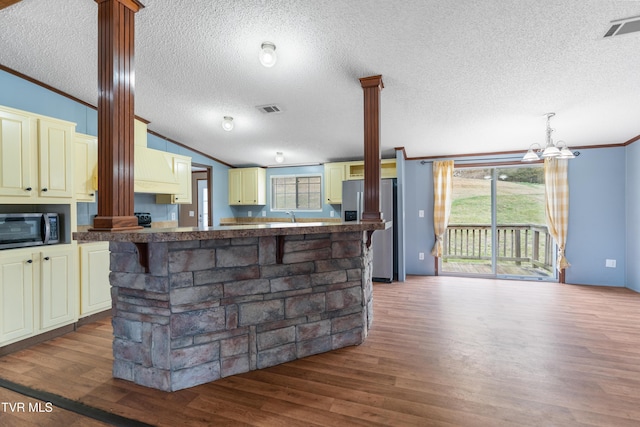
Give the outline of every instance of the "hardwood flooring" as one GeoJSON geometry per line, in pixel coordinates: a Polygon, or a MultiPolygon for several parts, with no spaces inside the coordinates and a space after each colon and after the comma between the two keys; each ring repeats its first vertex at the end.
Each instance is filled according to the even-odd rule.
{"type": "MultiPolygon", "coordinates": [[[[111,328],[109,320],[86,325],[73,333],[0,358],[0,378],[56,394],[139,421],[158,426],[376,426],[636,426],[640,425],[640,295],[627,289],[446,277],[411,277],[404,283],[374,284],[374,324],[366,343],[168,394],[111,378],[111,328]]],[[[10,413],[0,408],[0,426],[105,425],[55,407],[51,413],[10,413]]],[[[28,398],[0,388],[2,402],[28,402],[28,398]]]]}

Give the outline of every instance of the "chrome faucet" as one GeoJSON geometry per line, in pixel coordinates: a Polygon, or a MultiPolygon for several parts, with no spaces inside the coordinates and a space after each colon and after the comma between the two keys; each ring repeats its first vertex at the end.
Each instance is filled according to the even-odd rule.
{"type": "Polygon", "coordinates": [[[286,214],[291,215],[291,222],[295,223],[296,222],[295,219],[295,213],[292,211],[286,211],[286,214]]]}

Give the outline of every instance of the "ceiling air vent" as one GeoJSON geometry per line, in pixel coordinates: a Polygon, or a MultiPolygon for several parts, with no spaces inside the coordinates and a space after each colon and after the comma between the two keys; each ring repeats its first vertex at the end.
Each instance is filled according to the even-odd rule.
{"type": "Polygon", "coordinates": [[[255,107],[258,109],[262,112],[266,114],[277,113],[281,113],[282,109],[278,106],[274,104],[270,104],[268,105],[264,105],[255,107]]]}
{"type": "Polygon", "coordinates": [[[612,21],[610,26],[603,37],[605,38],[638,32],[640,32],[640,17],[635,17],[631,18],[628,18],[621,20],[612,21]]]}

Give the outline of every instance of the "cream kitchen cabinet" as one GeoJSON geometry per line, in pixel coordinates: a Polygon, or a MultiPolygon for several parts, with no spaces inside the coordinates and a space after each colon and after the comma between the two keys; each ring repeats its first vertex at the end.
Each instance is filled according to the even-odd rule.
{"type": "Polygon", "coordinates": [[[35,144],[34,139],[37,134],[37,119],[25,113],[1,107],[0,113],[0,196],[17,197],[30,197],[35,183],[32,169],[36,160],[35,144]]]}
{"type": "Polygon", "coordinates": [[[16,198],[16,200],[26,200],[30,202],[58,198],[72,199],[73,195],[73,137],[76,124],[35,115],[5,107],[0,107],[0,196],[16,198]]]}
{"type": "Polygon", "coordinates": [[[34,254],[35,260],[39,258],[40,268],[39,286],[40,290],[40,327],[43,331],[75,322],[77,318],[77,271],[75,267],[76,253],[75,255],[76,245],[45,246],[39,254],[34,254]]]}
{"type": "Polygon", "coordinates": [[[77,320],[77,273],[75,267],[75,244],[3,251],[0,260],[0,307],[3,311],[0,315],[0,346],[24,339],[34,335],[72,323],[77,320]]]}
{"type": "Polygon", "coordinates": [[[255,167],[253,168],[243,168],[229,169],[229,205],[262,205],[266,204],[266,169],[255,167]]]}
{"type": "Polygon", "coordinates": [[[325,202],[328,204],[342,204],[342,183],[345,179],[345,172],[347,163],[343,162],[339,162],[337,163],[326,163],[324,166],[324,180],[325,202]]]}
{"type": "Polygon", "coordinates": [[[80,258],[80,317],[84,317],[88,315],[103,311],[111,308],[111,288],[109,278],[110,253],[108,242],[93,242],[78,245],[80,258]]]}
{"type": "Polygon", "coordinates": [[[162,194],[156,196],[156,203],[173,204],[192,204],[192,188],[191,165],[191,157],[172,154],[167,153],[168,156],[172,156],[172,170],[178,182],[179,188],[179,192],[176,194],[162,194]]]}
{"type": "Polygon", "coordinates": [[[76,133],[74,146],[75,152],[75,165],[74,169],[75,183],[75,193],[77,201],[86,202],[95,202],[95,192],[97,189],[97,137],[76,133]]]}
{"type": "Polygon", "coordinates": [[[20,250],[18,251],[3,251],[0,261],[0,346],[34,335],[34,261],[30,250],[20,250]]]}
{"type": "MultiPolygon", "coordinates": [[[[346,164],[345,177],[346,180],[353,180],[364,179],[364,161],[358,161],[354,162],[350,162],[346,164]]],[[[381,159],[380,164],[381,179],[388,178],[397,178],[396,159],[381,159]]]]}

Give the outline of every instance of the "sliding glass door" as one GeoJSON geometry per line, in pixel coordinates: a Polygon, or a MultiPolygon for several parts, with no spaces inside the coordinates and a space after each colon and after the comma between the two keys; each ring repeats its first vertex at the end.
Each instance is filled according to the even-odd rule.
{"type": "Polygon", "coordinates": [[[553,242],[545,226],[543,167],[538,164],[524,167],[459,168],[454,171],[452,212],[445,238],[445,252],[439,263],[441,274],[545,280],[555,280],[555,271],[553,267],[553,242]]]}

